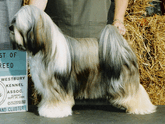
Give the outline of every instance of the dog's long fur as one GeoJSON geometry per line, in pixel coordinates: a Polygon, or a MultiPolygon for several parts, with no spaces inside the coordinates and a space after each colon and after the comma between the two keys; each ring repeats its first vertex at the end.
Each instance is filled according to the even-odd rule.
{"type": "Polygon", "coordinates": [[[47,117],[57,118],[58,117],[64,117],[72,114],[72,107],[74,104],[74,98],[85,98],[92,99],[105,97],[109,99],[110,103],[116,106],[122,106],[126,108],[128,113],[139,114],[148,114],[156,111],[156,107],[151,102],[148,95],[143,87],[140,83],[139,78],[138,67],[136,57],[125,39],[120,35],[115,27],[111,25],[107,25],[102,32],[99,40],[93,38],[75,39],[65,35],[60,30],[47,14],[33,6],[24,6],[14,17],[10,27],[10,33],[13,44],[19,48],[28,52],[29,57],[30,69],[33,81],[38,92],[42,97],[42,101],[39,105],[39,115],[47,117]]]}

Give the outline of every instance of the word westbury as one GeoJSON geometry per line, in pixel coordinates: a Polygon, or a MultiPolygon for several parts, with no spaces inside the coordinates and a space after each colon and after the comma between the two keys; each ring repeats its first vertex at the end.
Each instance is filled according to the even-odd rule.
{"type": "Polygon", "coordinates": [[[25,76],[20,77],[22,76],[18,77],[12,77],[0,78],[0,81],[10,81],[23,80],[25,79],[25,76]]]}

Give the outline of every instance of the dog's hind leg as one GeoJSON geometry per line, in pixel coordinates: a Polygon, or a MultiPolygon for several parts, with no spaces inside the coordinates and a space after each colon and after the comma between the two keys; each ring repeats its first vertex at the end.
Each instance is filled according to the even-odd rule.
{"type": "Polygon", "coordinates": [[[133,114],[148,114],[152,113],[156,111],[156,106],[154,106],[151,102],[149,97],[146,91],[143,86],[139,83],[139,77],[138,72],[133,73],[135,74],[130,74],[129,70],[125,67],[124,67],[123,71],[121,75],[121,76],[118,81],[115,81],[115,80],[110,83],[111,85],[108,91],[111,97],[110,102],[115,106],[121,106],[125,107],[127,112],[133,114]]]}
{"type": "Polygon", "coordinates": [[[121,36],[116,27],[115,27],[111,25],[107,25],[102,32],[101,35],[99,42],[99,53],[100,67],[102,71],[102,78],[104,82],[107,86],[107,92],[111,97],[111,98],[110,102],[115,105],[118,106],[122,106],[126,108],[128,113],[139,114],[147,114],[155,112],[156,107],[152,104],[147,93],[143,87],[140,83],[139,79],[139,75],[137,61],[135,54],[133,52],[125,39],[121,36]]]}
{"type": "Polygon", "coordinates": [[[126,109],[127,107],[127,112],[133,114],[148,114],[152,113],[156,111],[156,106],[154,106],[151,102],[149,97],[146,91],[142,85],[140,84],[138,85],[140,85],[138,90],[136,94],[134,96],[133,95],[131,99],[129,98],[125,100],[125,104],[124,102],[126,109]]]}

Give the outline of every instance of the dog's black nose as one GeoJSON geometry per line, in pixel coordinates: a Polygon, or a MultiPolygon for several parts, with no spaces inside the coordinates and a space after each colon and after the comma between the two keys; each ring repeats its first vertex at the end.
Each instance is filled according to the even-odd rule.
{"type": "Polygon", "coordinates": [[[14,26],[12,24],[9,28],[10,31],[14,31],[14,26]]]}

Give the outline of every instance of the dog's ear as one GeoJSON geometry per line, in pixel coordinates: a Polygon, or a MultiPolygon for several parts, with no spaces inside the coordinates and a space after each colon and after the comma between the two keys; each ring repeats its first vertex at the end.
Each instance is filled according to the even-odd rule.
{"type": "Polygon", "coordinates": [[[35,19],[32,25],[34,25],[29,29],[31,30],[27,31],[27,46],[26,46],[29,51],[32,52],[33,56],[34,55],[40,51],[44,51],[45,49],[45,47],[46,43],[45,45],[46,39],[45,40],[46,36],[44,22],[43,23],[42,18],[38,19],[39,20],[35,19]]]}
{"type": "Polygon", "coordinates": [[[26,43],[26,49],[31,52],[32,52],[33,56],[34,55],[39,51],[39,49],[35,47],[38,45],[36,45],[34,37],[35,33],[34,35],[34,28],[32,27],[31,29],[27,31],[27,35],[25,39],[26,43]]]}

